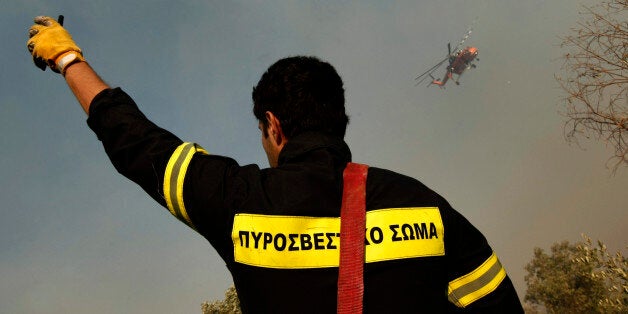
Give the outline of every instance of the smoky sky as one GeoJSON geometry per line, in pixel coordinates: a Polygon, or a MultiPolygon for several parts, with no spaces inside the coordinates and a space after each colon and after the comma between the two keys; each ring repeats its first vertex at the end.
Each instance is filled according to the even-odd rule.
{"type": "Polygon", "coordinates": [[[4,65],[0,74],[1,188],[0,254],[0,313],[198,313],[202,301],[221,299],[232,278],[209,243],[175,219],[111,166],[98,140],[85,123],[86,116],[59,75],[35,68],[26,48],[27,32],[35,15],[65,16],[65,25],[84,52],[86,59],[105,81],[128,92],[151,120],[187,141],[197,142],[213,154],[231,156],[241,164],[267,165],[252,109],[250,92],[265,69],[277,59],[294,55],[315,55],[333,64],[344,80],[350,122],[346,137],[355,161],[389,169],[413,176],[440,194],[484,233],[514,282],[521,299],[525,293],[524,266],[531,259],[534,247],[549,248],[554,241],[579,241],[582,233],[606,243],[612,251],[625,247],[628,236],[626,207],[628,176],[625,170],[613,175],[605,163],[613,150],[600,141],[584,139],[579,146],[565,142],[560,103],[561,91],[554,77],[561,72],[559,38],[578,24],[582,7],[575,1],[348,1],[330,3],[322,1],[85,1],[11,1],[3,2],[1,24],[4,65]],[[472,33],[464,44],[479,48],[477,67],[462,74],[460,85],[448,84],[445,89],[416,85],[413,78],[447,56],[447,42],[455,47],[471,26],[472,33]]]}

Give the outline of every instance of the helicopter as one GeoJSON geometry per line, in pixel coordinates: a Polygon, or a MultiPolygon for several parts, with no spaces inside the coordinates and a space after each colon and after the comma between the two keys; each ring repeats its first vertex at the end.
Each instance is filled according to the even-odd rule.
{"type": "Polygon", "coordinates": [[[453,52],[452,52],[450,43],[448,43],[448,53],[447,57],[414,79],[417,80],[416,85],[420,84],[428,77],[432,79],[432,80],[428,86],[437,85],[443,89],[449,79],[453,80],[458,86],[460,84],[459,79],[464,71],[470,68],[474,68],[477,66],[471,62],[480,60],[477,58],[478,52],[478,48],[469,46],[463,49],[460,49],[465,40],[471,35],[471,28],[467,33],[460,42],[453,52]],[[448,64],[445,75],[443,79],[436,79],[432,74],[442,66],[448,60],[448,64]],[[454,78],[453,74],[457,74],[457,78],[454,78]]]}

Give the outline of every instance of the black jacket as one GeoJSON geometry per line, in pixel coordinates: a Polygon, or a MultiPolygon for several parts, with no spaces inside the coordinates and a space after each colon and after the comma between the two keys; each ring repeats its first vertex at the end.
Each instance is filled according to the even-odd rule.
{"type": "MultiPolygon", "coordinates": [[[[169,209],[171,213],[207,239],[224,260],[232,275],[244,312],[275,313],[334,313],[336,309],[340,204],[342,200],[343,170],[351,158],[350,150],[342,139],[319,133],[304,133],[290,139],[280,154],[278,168],[261,169],[256,165],[239,166],[232,158],[209,154],[198,145],[184,142],[169,132],[156,126],[143,115],[129,96],[118,88],[101,92],[91,104],[88,123],[102,142],[109,157],[118,171],[138,184],[158,202],[169,209]]],[[[372,167],[368,171],[366,200],[367,214],[364,308],[365,313],[470,312],[518,313],[523,311],[511,281],[482,234],[440,196],[415,179],[383,169],[372,167]]]]}

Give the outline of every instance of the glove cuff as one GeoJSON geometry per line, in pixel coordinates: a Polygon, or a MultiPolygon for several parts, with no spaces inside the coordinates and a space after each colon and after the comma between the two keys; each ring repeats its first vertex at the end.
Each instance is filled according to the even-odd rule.
{"type": "Polygon", "coordinates": [[[83,57],[81,52],[73,51],[69,51],[60,55],[55,61],[56,68],[64,77],[65,75],[65,69],[70,65],[77,62],[84,61],[85,61],[84,57],[83,57]]]}

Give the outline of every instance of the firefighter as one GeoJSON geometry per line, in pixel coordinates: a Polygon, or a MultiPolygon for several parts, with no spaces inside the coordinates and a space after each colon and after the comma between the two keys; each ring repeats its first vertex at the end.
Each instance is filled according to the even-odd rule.
{"type": "MultiPolygon", "coordinates": [[[[271,167],[263,169],[256,165],[240,165],[229,157],[211,154],[196,143],[186,142],[147,119],[132,99],[121,88],[112,88],[102,80],[85,60],[81,50],[62,26],[52,18],[39,16],[29,31],[28,49],[38,67],[60,73],[88,116],[87,123],[97,136],[114,166],[122,174],[142,187],[153,199],[166,208],[177,218],[204,237],[217,251],[231,272],[243,312],[304,313],[334,313],[337,309],[340,243],[340,210],[343,205],[343,171],[352,158],[350,150],[343,139],[348,121],[346,114],[343,81],[331,65],[315,57],[299,56],[282,59],[270,66],[252,92],[254,114],[259,122],[262,144],[271,167]]],[[[465,312],[498,313],[515,313],[523,311],[515,290],[504,268],[482,234],[442,197],[417,180],[385,169],[369,167],[366,179],[363,272],[363,310],[369,313],[465,312]]]]}

